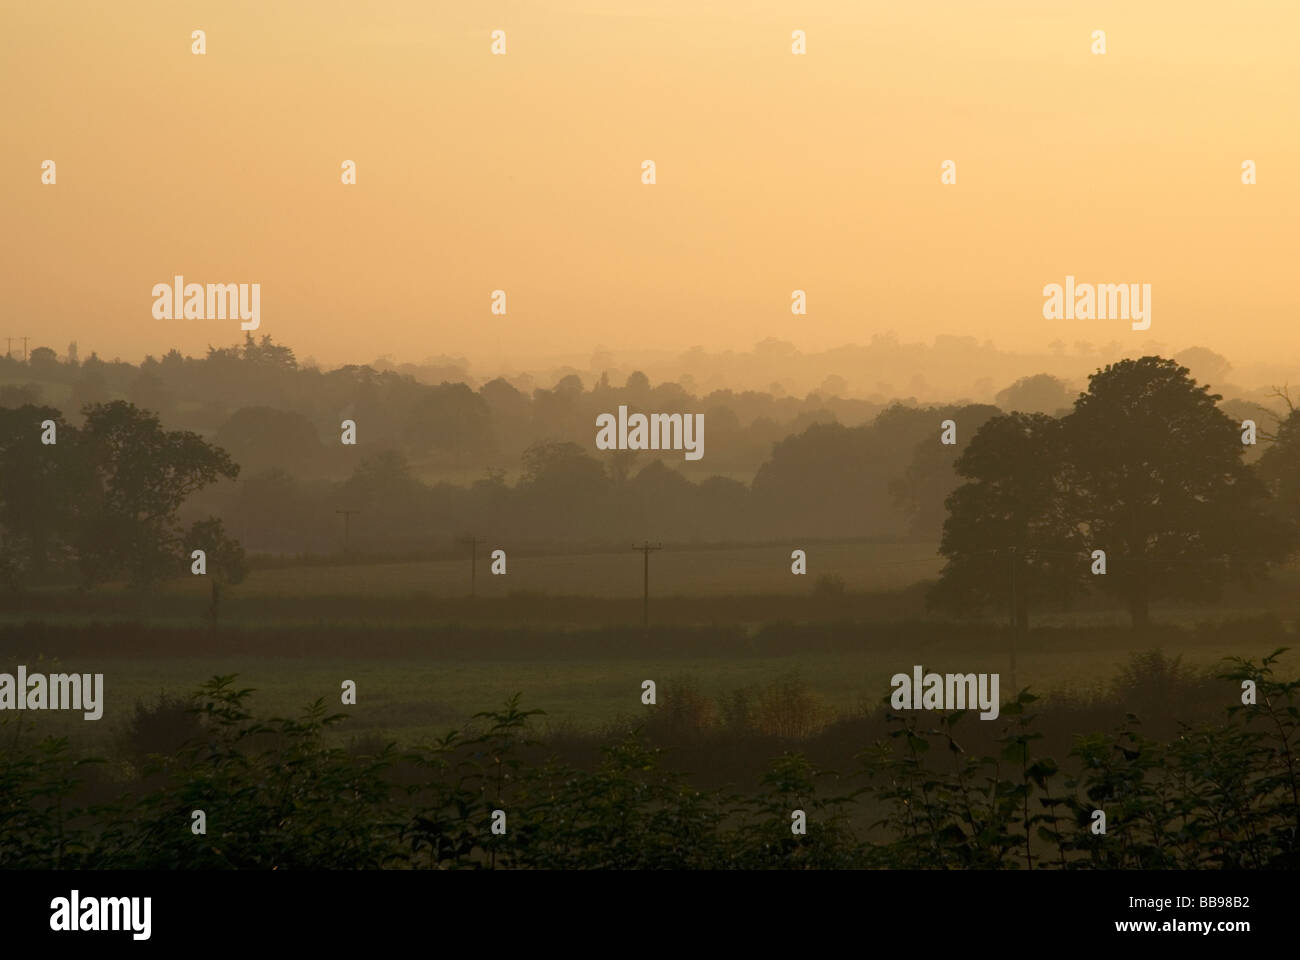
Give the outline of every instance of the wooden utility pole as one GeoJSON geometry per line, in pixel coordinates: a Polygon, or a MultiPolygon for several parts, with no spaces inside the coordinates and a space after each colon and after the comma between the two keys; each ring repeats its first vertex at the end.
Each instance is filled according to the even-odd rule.
{"type": "Polygon", "coordinates": [[[357,508],[349,510],[336,510],[336,514],[342,514],[345,519],[345,525],[344,548],[343,553],[346,558],[349,554],[350,516],[360,512],[357,508]]]}
{"type": "Polygon", "coordinates": [[[477,547],[486,543],[488,541],[478,539],[472,535],[466,538],[462,538],[459,542],[470,546],[471,554],[471,598],[475,598],[476,594],[476,565],[477,547]]]}
{"type": "Polygon", "coordinates": [[[28,356],[28,352],[27,347],[28,341],[31,337],[25,336],[21,337],[23,343],[24,353],[23,358],[23,362],[27,364],[28,356]]]}
{"type": "Polygon", "coordinates": [[[649,563],[649,553],[662,549],[662,543],[652,546],[648,540],[641,546],[633,546],[634,550],[643,552],[644,562],[644,583],[643,606],[643,627],[648,627],[649,563]]]}

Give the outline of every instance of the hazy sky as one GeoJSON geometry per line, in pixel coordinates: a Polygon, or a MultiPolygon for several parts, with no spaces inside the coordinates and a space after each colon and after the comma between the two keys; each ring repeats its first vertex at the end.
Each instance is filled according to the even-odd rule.
{"type": "Polygon", "coordinates": [[[745,348],[772,335],[814,351],[894,329],[907,341],[964,333],[1016,350],[1148,336],[1176,346],[1205,345],[1238,361],[1300,358],[1296,255],[1300,226],[1300,3],[1028,0],[872,3],[861,0],[552,0],[456,3],[433,0],[228,0],[0,3],[0,247],[6,335],[133,360],[175,345],[192,354],[242,338],[236,320],[153,320],[151,288],[178,273],[195,282],[260,282],[263,332],[327,363],[456,353],[486,360],[595,349],[745,348]],[[1082,282],[1152,283],[1152,330],[1137,334],[1125,320],[1043,320],[1043,286],[1070,274],[1082,282]],[[808,316],[791,316],[793,289],[807,290],[808,316]],[[490,292],[507,292],[508,315],[491,315],[490,292]],[[792,30],[807,31],[807,55],[791,55],[792,30]],[[492,30],[506,31],[507,55],[490,54],[492,30]],[[957,185],[940,185],[940,164],[956,161],[957,185]],[[357,162],[357,185],[340,184],[342,161],[357,162]],[[207,55],[191,54],[192,30],[206,30],[207,55]],[[1258,185],[1241,184],[1241,162],[1258,164],[1258,185]],[[57,162],[57,185],[41,184],[41,163],[57,162]],[[1090,53],[1095,29],[1106,30],[1106,55],[1090,53]],[[657,163],[657,184],[640,183],[645,159],[657,163]]]}

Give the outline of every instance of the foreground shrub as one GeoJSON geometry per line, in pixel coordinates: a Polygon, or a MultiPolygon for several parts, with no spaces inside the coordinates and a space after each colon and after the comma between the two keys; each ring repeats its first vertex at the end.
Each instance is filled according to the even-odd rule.
{"type": "MultiPolygon", "coordinates": [[[[95,758],[73,756],[65,739],[34,740],[20,722],[0,721],[0,868],[316,869],[429,868],[670,869],[829,869],[857,867],[931,869],[1274,869],[1300,866],[1299,683],[1274,676],[1280,649],[1258,663],[1233,657],[1217,680],[1236,699],[1214,720],[1181,725],[1176,737],[1162,741],[1145,736],[1135,713],[1113,730],[1078,735],[1063,761],[1041,754],[1032,694],[1025,690],[1001,707],[995,753],[975,756],[961,744],[971,731],[969,713],[887,713],[889,732],[858,755],[856,767],[842,774],[819,768],[799,752],[780,752],[753,795],[698,789],[667,767],[667,754],[637,729],[610,740],[593,770],[580,770],[539,756],[528,732],[536,711],[521,710],[519,697],[420,748],[399,753],[392,745],[371,744],[364,750],[326,746],[324,733],[344,719],[317,701],[296,718],[257,719],[231,676],[213,678],[186,705],[186,741],[170,753],[154,754],[132,792],[106,804],[88,804],[81,789],[95,758]],[[205,813],[206,834],[190,829],[197,810],[205,813]]],[[[724,729],[765,727],[786,738],[814,725],[816,707],[795,677],[722,701],[724,729]]],[[[1178,662],[1147,656],[1120,677],[1119,687],[1160,699],[1190,689],[1209,695],[1211,681],[1182,671],[1178,662]]],[[[711,705],[688,684],[678,684],[678,710],[663,715],[677,733],[697,734],[711,705]]],[[[143,751],[153,720],[137,721],[133,742],[143,751]]],[[[144,718],[169,715],[176,705],[165,703],[144,718]]]]}

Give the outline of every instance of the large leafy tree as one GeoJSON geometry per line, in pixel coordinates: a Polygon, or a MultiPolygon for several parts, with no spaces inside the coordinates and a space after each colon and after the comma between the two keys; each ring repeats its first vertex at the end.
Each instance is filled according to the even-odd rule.
{"type": "Polygon", "coordinates": [[[1107,552],[1107,575],[1092,578],[1100,587],[1125,599],[1135,627],[1147,623],[1152,598],[1215,598],[1230,575],[1248,583],[1263,575],[1269,563],[1283,559],[1294,546],[1294,526],[1267,515],[1268,490],[1259,476],[1244,463],[1240,427],[1216,405],[1221,398],[1191,378],[1188,370],[1172,360],[1151,356],[1111,364],[1091,376],[1088,388],[1064,422],[1071,480],[1088,549],[1107,552]]]}
{"type": "Polygon", "coordinates": [[[26,404],[16,409],[0,408],[0,576],[14,587],[29,579],[42,580],[67,554],[72,536],[72,512],[76,499],[75,431],[54,408],[26,404]],[[54,421],[53,444],[42,443],[45,422],[54,421]]]}
{"type": "Polygon", "coordinates": [[[85,472],[78,502],[78,553],[82,574],[89,584],[123,574],[134,584],[146,585],[178,571],[181,541],[177,512],[188,495],[222,478],[236,478],[239,468],[222,448],[212,446],[192,432],[163,430],[157,417],[120,400],[105,404],[88,405],[84,410],[84,423],[77,438],[77,454],[85,472]]]}
{"type": "Polygon", "coordinates": [[[1066,383],[1055,377],[1047,374],[1039,374],[1022,378],[998,393],[995,399],[1000,408],[1013,412],[1037,412],[1049,414],[1057,414],[1069,407],[1071,399],[1066,383]]]}
{"type": "Polygon", "coordinates": [[[252,473],[275,467],[292,470],[301,475],[319,470],[325,461],[325,450],[313,423],[301,413],[264,406],[239,408],[217,431],[214,440],[219,446],[228,451],[246,471],[252,473]]]}
{"type": "MultiPolygon", "coordinates": [[[[915,441],[910,461],[902,474],[890,483],[890,491],[895,501],[909,517],[910,531],[913,535],[931,539],[939,533],[944,523],[943,506],[947,497],[961,482],[954,463],[963,451],[962,444],[992,417],[999,413],[997,408],[982,403],[957,407],[937,408],[925,421],[922,439],[915,441]],[[957,424],[958,445],[946,445],[935,441],[941,422],[949,417],[957,424]]],[[[878,424],[881,430],[888,429],[886,415],[881,415],[878,424]]]]}
{"type": "Polygon", "coordinates": [[[523,452],[521,477],[517,488],[519,509],[529,515],[535,530],[555,536],[571,535],[573,531],[587,525],[598,529],[604,517],[612,484],[601,461],[591,457],[579,444],[557,441],[542,441],[532,445],[523,452]]]}
{"type": "Polygon", "coordinates": [[[1274,509],[1278,516],[1300,524],[1300,410],[1294,406],[1288,393],[1283,391],[1279,394],[1288,406],[1287,416],[1280,420],[1268,446],[1264,449],[1257,466],[1261,476],[1269,486],[1274,499],[1274,509]]]}
{"type": "Polygon", "coordinates": [[[1013,611],[1017,628],[1026,629],[1030,607],[1047,600],[1066,600],[1081,546],[1067,476],[1062,422],[1048,415],[1015,413],[989,419],[974,435],[953,468],[966,481],[947,498],[948,516],[943,528],[940,552],[949,559],[929,598],[930,605],[962,614],[987,609],[1013,611]]]}

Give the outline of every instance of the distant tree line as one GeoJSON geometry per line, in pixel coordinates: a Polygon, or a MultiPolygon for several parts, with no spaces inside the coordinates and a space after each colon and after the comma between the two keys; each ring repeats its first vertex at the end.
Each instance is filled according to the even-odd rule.
{"type": "MultiPolygon", "coordinates": [[[[1087,591],[1118,597],[1141,625],[1154,598],[1213,598],[1231,580],[1250,585],[1293,552],[1300,501],[1300,414],[1291,409],[1275,423],[1257,412],[1259,445],[1244,444],[1242,422],[1174,360],[1147,357],[1108,365],[1061,416],[978,405],[918,408],[894,404],[858,426],[816,421],[774,443],[750,482],[720,474],[691,476],[641,451],[595,452],[590,429],[583,443],[551,437],[524,446],[512,476],[484,455],[477,481],[428,483],[398,443],[369,437],[385,420],[353,411],[361,438],[357,446],[325,443],[311,422],[292,410],[244,406],[220,426],[213,443],[192,431],[167,431],[158,416],[125,401],[85,405],[76,424],[48,405],[0,406],[0,561],[8,583],[39,582],[74,571],[85,584],[120,578],[143,586],[182,568],[185,542],[231,536],[253,551],[289,555],[338,553],[342,547],[339,511],[353,511],[352,544],[357,553],[427,556],[469,530],[520,546],[620,543],[645,537],[680,542],[796,541],[850,537],[939,538],[949,563],[931,598],[935,606],[962,615],[1004,613],[1023,628],[1032,609],[1067,608],[1087,591]],[[313,464],[329,457],[351,464],[342,476],[321,475],[313,464]],[[41,423],[57,423],[58,445],[41,444],[41,423]],[[940,443],[940,424],[956,423],[956,443],[940,443]]],[[[243,355],[206,361],[295,370],[291,353],[249,340],[243,355]]],[[[1007,399],[1054,401],[1044,382],[1030,377],[1010,391],[1007,399]]],[[[432,405],[440,390],[410,381],[403,386],[432,405]]],[[[437,438],[475,421],[451,418],[428,432],[437,438]]],[[[476,404],[487,401],[460,385],[443,385],[476,404]]],[[[564,395],[587,404],[594,395],[576,385],[564,395]]],[[[709,451],[724,444],[706,418],[709,451]]]]}
{"type": "MultiPolygon", "coordinates": [[[[550,388],[532,387],[528,377],[492,379],[475,387],[463,379],[429,383],[404,372],[354,364],[327,371],[300,364],[290,347],[248,333],[242,346],[210,347],[205,357],[187,357],[174,349],[159,358],[148,356],[138,365],[91,356],[79,360],[73,344],[63,362],[48,346],[36,349],[25,366],[12,358],[0,358],[0,380],[29,380],[0,389],[0,403],[10,406],[45,402],[75,413],[86,404],[122,399],[157,414],[166,427],[189,429],[223,445],[250,472],[277,465],[304,479],[344,477],[356,466],[335,443],[342,418],[362,423],[362,441],[373,449],[397,451],[413,463],[422,477],[436,478],[486,466],[514,470],[525,448],[548,439],[591,445],[596,415],[627,403],[633,410],[706,414],[712,455],[700,471],[751,474],[777,440],[814,422],[864,423],[882,409],[881,404],[814,393],[800,399],[763,392],[720,390],[699,397],[675,382],[653,386],[643,372],[635,371],[618,387],[605,374],[586,386],[577,374],[562,375],[550,388]]],[[[435,369],[424,373],[455,375],[456,371],[435,369]]]]}
{"type": "Polygon", "coordinates": [[[951,467],[958,448],[937,444],[940,421],[955,416],[968,431],[998,410],[988,407],[910,409],[900,406],[887,409],[871,423],[854,427],[820,423],[776,443],[751,483],[719,474],[692,477],[639,451],[596,452],[589,441],[542,440],[524,448],[512,479],[504,469],[488,467],[478,479],[463,484],[423,482],[409,458],[395,449],[351,448],[355,466],[345,480],[303,478],[283,465],[247,471],[239,484],[227,484],[205,496],[203,509],[226,517],[231,529],[253,549],[277,553],[329,553],[339,549],[338,510],[360,510],[352,529],[354,549],[366,553],[406,553],[437,549],[463,531],[473,530],[518,544],[615,543],[646,537],[684,543],[861,537],[938,539],[944,497],[958,481],[951,467]]]}

